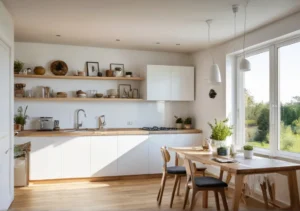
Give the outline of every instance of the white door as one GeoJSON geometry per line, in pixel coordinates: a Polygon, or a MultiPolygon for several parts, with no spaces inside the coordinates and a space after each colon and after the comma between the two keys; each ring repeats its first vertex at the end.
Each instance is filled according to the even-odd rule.
{"type": "Polygon", "coordinates": [[[147,68],[147,100],[171,100],[171,75],[170,66],[154,65],[148,65],[147,68]]]}
{"type": "Polygon", "coordinates": [[[12,92],[13,90],[11,84],[12,84],[11,77],[12,72],[10,67],[11,59],[11,49],[0,40],[0,87],[1,91],[0,102],[0,109],[1,113],[0,124],[0,210],[8,208],[13,199],[13,150],[13,137],[12,104],[12,92]]]}
{"type": "Polygon", "coordinates": [[[148,151],[148,136],[146,135],[127,135],[122,136],[118,136],[118,175],[133,175],[148,174],[148,158],[149,160],[148,151]]]}
{"type": "Polygon", "coordinates": [[[171,87],[171,92],[172,100],[175,101],[194,101],[194,67],[170,66],[172,74],[171,87]]]}
{"type": "Polygon", "coordinates": [[[117,175],[117,162],[118,154],[117,156],[118,148],[118,137],[116,136],[93,136],[95,137],[91,137],[91,177],[115,176],[117,175]]]}

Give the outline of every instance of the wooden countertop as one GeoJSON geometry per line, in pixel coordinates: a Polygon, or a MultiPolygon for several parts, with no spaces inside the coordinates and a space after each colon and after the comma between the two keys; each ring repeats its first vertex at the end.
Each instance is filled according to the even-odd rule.
{"type": "Polygon", "coordinates": [[[98,136],[129,135],[139,135],[160,134],[193,134],[202,133],[202,131],[197,129],[184,129],[180,130],[158,131],[148,131],[136,128],[111,128],[107,129],[100,130],[96,129],[91,129],[75,131],[74,129],[62,129],[59,131],[42,131],[30,130],[22,131],[17,134],[18,137],[43,137],[62,136],[98,136]]]}

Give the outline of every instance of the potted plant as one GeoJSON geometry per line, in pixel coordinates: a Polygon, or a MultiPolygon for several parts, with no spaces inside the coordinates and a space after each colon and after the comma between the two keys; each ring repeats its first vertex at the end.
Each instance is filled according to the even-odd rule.
{"type": "Polygon", "coordinates": [[[19,74],[22,69],[23,69],[24,63],[18,60],[17,60],[15,61],[14,62],[14,72],[15,74],[19,74]]]}
{"type": "Polygon", "coordinates": [[[28,120],[28,115],[26,115],[27,110],[28,106],[27,105],[23,114],[23,108],[20,106],[18,109],[18,113],[15,115],[14,120],[15,126],[14,126],[16,130],[24,130],[24,126],[26,123],[27,118],[28,120]]]}
{"type": "Polygon", "coordinates": [[[220,146],[222,147],[217,148],[217,154],[220,156],[227,156],[228,154],[228,148],[224,146],[220,146]]]}
{"type": "MultiPolygon", "coordinates": [[[[215,121],[214,125],[210,123],[208,123],[208,124],[212,130],[212,133],[210,137],[212,140],[212,145],[215,152],[219,152],[218,151],[217,149],[225,146],[226,145],[225,142],[226,138],[232,135],[232,127],[227,125],[228,119],[223,120],[218,122],[216,118],[215,121]]],[[[227,153],[227,148],[226,150],[226,155],[227,153]]]]}
{"type": "Polygon", "coordinates": [[[252,159],[253,155],[253,146],[249,145],[245,145],[244,148],[244,158],[247,159],[252,159]]]}
{"type": "Polygon", "coordinates": [[[122,68],[120,67],[115,67],[114,72],[115,70],[115,76],[118,77],[119,77],[123,76],[122,72],[122,68]]]}
{"type": "Polygon", "coordinates": [[[183,122],[182,118],[180,118],[176,116],[174,116],[176,120],[175,124],[176,122],[176,128],[178,129],[182,129],[183,127],[183,122]]]}
{"type": "Polygon", "coordinates": [[[192,125],[192,120],[189,116],[186,120],[185,118],[184,124],[184,128],[187,129],[191,129],[192,125]]]}

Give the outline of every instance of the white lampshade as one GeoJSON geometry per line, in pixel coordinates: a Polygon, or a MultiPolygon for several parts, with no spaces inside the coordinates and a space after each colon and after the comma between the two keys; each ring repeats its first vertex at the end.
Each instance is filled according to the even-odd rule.
{"type": "Polygon", "coordinates": [[[218,65],[214,63],[211,67],[210,74],[211,74],[210,76],[210,80],[212,84],[218,84],[222,82],[221,77],[220,70],[218,65]]]}
{"type": "Polygon", "coordinates": [[[251,64],[247,59],[243,58],[240,63],[240,70],[242,71],[246,71],[244,72],[249,71],[251,70],[251,64]]]}

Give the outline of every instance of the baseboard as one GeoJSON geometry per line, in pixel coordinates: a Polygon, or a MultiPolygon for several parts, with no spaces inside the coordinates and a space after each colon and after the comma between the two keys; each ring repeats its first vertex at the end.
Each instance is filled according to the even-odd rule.
{"type": "Polygon", "coordinates": [[[70,178],[56,179],[38,180],[30,180],[29,183],[30,185],[34,184],[38,184],[65,183],[84,182],[95,182],[108,181],[127,180],[142,179],[161,178],[162,176],[162,174],[146,174],[144,175],[133,175],[119,176],[115,176],[97,177],[79,178],[70,178]]]}

